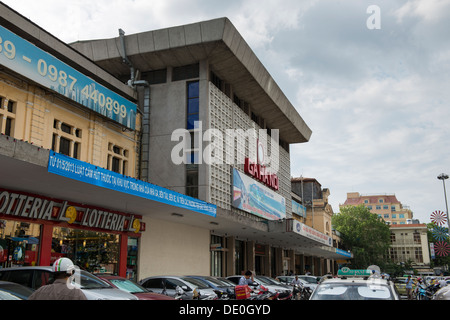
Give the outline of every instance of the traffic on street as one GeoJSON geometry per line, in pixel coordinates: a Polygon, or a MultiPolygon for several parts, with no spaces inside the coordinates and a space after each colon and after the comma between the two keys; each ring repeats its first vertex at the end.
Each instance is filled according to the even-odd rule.
{"type": "MultiPolygon", "coordinates": [[[[402,277],[391,279],[389,275],[373,273],[369,270],[352,270],[348,268],[342,268],[336,276],[329,274],[319,277],[308,275],[301,275],[281,276],[274,278],[252,274],[251,278],[243,275],[237,275],[222,277],[190,275],[182,276],[154,276],[145,278],[137,282],[119,276],[108,274],[93,274],[83,270],[76,272],[71,280],[74,285],[82,290],[88,300],[243,300],[400,300],[450,300],[450,277],[429,277],[423,278],[417,277],[411,278],[411,290],[409,295],[407,288],[408,277],[402,277]]],[[[43,286],[51,284],[54,280],[54,274],[51,267],[33,267],[5,268],[0,269],[0,300],[26,300],[36,290],[43,286]]]]}

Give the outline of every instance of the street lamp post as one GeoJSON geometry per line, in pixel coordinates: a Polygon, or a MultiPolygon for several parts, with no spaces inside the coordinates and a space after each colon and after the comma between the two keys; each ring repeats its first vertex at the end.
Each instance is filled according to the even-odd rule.
{"type": "Polygon", "coordinates": [[[446,211],[448,226],[448,231],[450,235],[450,224],[448,208],[446,192],[445,184],[445,180],[449,178],[449,175],[442,173],[437,177],[438,179],[443,181],[444,194],[446,206],[446,211]]]}

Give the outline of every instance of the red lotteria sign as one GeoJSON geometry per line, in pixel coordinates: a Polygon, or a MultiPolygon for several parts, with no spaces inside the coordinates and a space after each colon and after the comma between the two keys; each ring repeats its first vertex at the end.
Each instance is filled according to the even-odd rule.
{"type": "Polygon", "coordinates": [[[0,189],[0,217],[6,216],[21,218],[52,221],[59,222],[65,222],[71,225],[77,225],[86,227],[111,231],[128,232],[132,232],[137,233],[145,231],[145,224],[141,221],[142,217],[131,214],[122,213],[84,205],[72,203],[68,201],[45,198],[34,195],[27,194],[0,189]]]}
{"type": "Polygon", "coordinates": [[[268,171],[264,165],[258,164],[253,162],[248,158],[245,159],[245,163],[244,170],[245,172],[269,187],[275,190],[279,190],[279,179],[277,175],[269,172],[268,171]]]}

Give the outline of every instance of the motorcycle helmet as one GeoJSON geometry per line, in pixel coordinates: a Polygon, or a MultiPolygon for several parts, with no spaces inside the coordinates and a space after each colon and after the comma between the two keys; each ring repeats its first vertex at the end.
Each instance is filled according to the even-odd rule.
{"type": "Polygon", "coordinates": [[[55,272],[62,272],[72,275],[74,270],[75,270],[75,267],[73,263],[70,259],[66,258],[58,258],[54,263],[52,267],[52,271],[55,272]]]}

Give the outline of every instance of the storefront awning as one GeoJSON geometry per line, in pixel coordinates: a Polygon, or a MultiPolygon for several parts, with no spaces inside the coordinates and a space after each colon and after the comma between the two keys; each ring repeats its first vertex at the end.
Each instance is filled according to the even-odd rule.
{"type": "MultiPolygon", "coordinates": [[[[0,187],[12,191],[19,191],[51,198],[65,200],[85,205],[95,206],[116,211],[172,221],[180,223],[180,217],[184,217],[182,223],[212,229],[211,221],[215,221],[216,206],[202,201],[194,201],[195,199],[176,193],[170,190],[152,185],[154,194],[158,191],[158,198],[149,199],[129,192],[94,184],[58,174],[49,172],[48,168],[50,156],[53,152],[7,136],[0,136],[0,187]],[[174,198],[175,194],[184,204],[176,205],[174,198]]],[[[141,181],[132,179],[137,190],[151,186],[141,181]]],[[[88,168],[91,164],[83,163],[84,167],[88,168]]],[[[111,178],[115,173],[108,171],[111,178]]],[[[68,162],[63,165],[70,165],[68,162]]]]}

